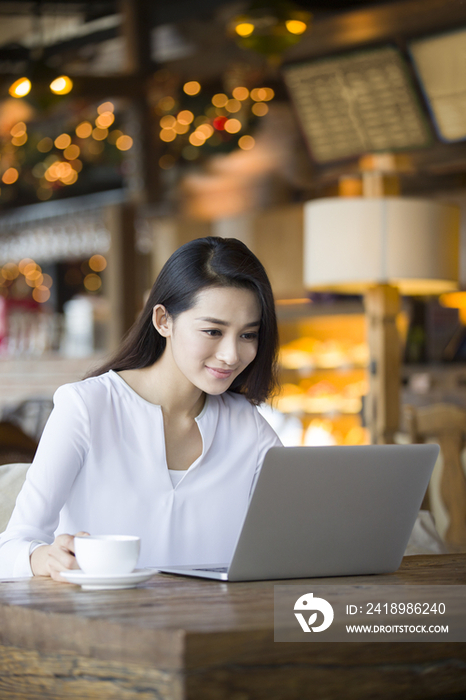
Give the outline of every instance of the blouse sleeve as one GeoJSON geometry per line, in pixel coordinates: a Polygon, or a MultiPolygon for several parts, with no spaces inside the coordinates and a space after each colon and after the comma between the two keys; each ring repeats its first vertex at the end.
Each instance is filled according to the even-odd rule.
{"type": "Polygon", "coordinates": [[[260,414],[258,410],[254,409],[257,424],[258,436],[258,450],[257,463],[252,484],[249,495],[251,496],[267,452],[271,447],[282,446],[282,442],[271,426],[264,417],[260,414]]]}
{"type": "Polygon", "coordinates": [[[44,430],[32,464],[28,471],[25,483],[17,499],[15,508],[5,532],[0,535],[0,578],[11,577],[32,576],[29,557],[36,544],[51,544],[54,540],[54,534],[59,522],[60,511],[66,501],[73,483],[86,458],[90,442],[90,424],[88,412],[83,400],[72,385],[64,385],[54,393],[54,407],[44,430]]]}

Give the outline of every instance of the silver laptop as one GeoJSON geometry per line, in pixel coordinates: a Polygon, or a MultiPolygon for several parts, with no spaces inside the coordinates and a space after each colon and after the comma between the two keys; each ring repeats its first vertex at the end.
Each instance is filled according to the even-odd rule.
{"type": "Polygon", "coordinates": [[[246,513],[231,562],[208,565],[174,566],[159,568],[162,572],[232,581],[285,579],[389,573],[398,570],[431,476],[439,451],[438,445],[424,445],[404,445],[313,447],[273,447],[267,453],[246,513]]]}

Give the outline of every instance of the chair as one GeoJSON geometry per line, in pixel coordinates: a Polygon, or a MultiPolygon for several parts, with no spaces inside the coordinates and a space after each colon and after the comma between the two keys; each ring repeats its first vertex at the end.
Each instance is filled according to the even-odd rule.
{"type": "Polygon", "coordinates": [[[5,464],[15,462],[32,462],[37,446],[36,440],[28,435],[17,425],[7,420],[0,420],[0,464],[5,464]]]}
{"type": "Polygon", "coordinates": [[[29,463],[13,463],[0,465],[0,533],[5,530],[15,505],[16,499],[21,489],[25,479],[27,471],[30,465],[29,463]]]}
{"type": "MultiPolygon", "coordinates": [[[[466,480],[461,461],[461,454],[465,446],[466,432],[466,410],[455,405],[444,403],[440,403],[429,406],[421,407],[404,406],[404,419],[412,443],[422,443],[429,439],[433,439],[440,445],[443,461],[442,471],[440,477],[440,498],[447,512],[449,521],[444,538],[450,550],[455,551],[466,551],[466,480]]],[[[423,502],[423,507],[429,507],[428,498],[423,502]]]]}

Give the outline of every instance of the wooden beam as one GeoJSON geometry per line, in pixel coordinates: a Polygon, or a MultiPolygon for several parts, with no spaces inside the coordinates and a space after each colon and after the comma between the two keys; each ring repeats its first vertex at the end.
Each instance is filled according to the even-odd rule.
{"type": "Polygon", "coordinates": [[[373,6],[316,20],[309,34],[305,35],[300,43],[287,51],[285,60],[292,62],[376,43],[392,42],[398,38],[409,38],[426,34],[436,34],[449,29],[453,31],[466,23],[466,4],[461,0],[403,0],[396,2],[373,6]]]}

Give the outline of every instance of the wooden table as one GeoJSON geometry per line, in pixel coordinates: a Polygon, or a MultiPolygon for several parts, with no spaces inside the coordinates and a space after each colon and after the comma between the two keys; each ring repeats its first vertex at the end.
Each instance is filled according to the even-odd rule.
{"type": "MultiPolygon", "coordinates": [[[[466,697],[466,643],[275,643],[273,635],[273,596],[274,582],[225,583],[159,575],[136,589],[116,591],[83,591],[77,586],[56,583],[46,578],[0,583],[0,700],[27,698],[84,699],[233,700],[305,700],[312,698],[329,700],[458,699],[466,697]]],[[[423,584],[466,584],[466,554],[406,557],[399,571],[392,575],[313,580],[315,584],[349,585],[376,584],[418,585],[423,584]]]]}

